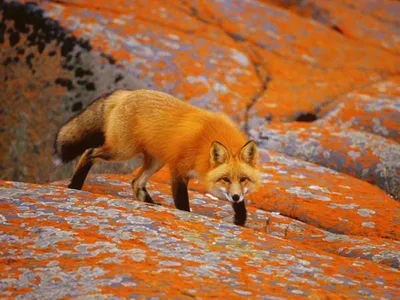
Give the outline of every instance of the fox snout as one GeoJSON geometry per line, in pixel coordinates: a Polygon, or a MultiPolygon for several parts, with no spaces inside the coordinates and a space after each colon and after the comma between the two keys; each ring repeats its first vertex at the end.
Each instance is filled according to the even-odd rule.
{"type": "Polygon", "coordinates": [[[221,197],[225,197],[228,201],[235,203],[239,203],[243,201],[244,199],[244,194],[246,194],[246,192],[247,188],[243,194],[240,189],[232,191],[234,190],[230,190],[225,187],[220,187],[218,193],[218,190],[212,190],[211,192],[215,191],[214,192],[214,194],[221,197]]]}
{"type": "Polygon", "coordinates": [[[227,192],[228,197],[227,197],[231,202],[235,202],[238,203],[244,200],[244,194],[241,187],[239,183],[237,183],[233,182],[233,184],[232,182],[229,189],[228,187],[228,194],[227,192]]]}
{"type": "Polygon", "coordinates": [[[233,195],[232,196],[232,200],[235,202],[239,202],[243,200],[243,197],[239,196],[241,195],[235,194],[233,195]]]}

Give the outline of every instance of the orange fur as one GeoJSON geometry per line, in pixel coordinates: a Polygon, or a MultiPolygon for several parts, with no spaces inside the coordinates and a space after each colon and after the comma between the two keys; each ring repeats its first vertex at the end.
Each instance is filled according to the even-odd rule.
{"type": "Polygon", "coordinates": [[[256,167],[257,159],[257,148],[254,142],[246,144],[246,138],[228,117],[223,114],[207,111],[191,105],[165,93],[147,90],[139,90],[135,91],[119,90],[105,98],[62,127],[58,136],[56,145],[61,153],[62,145],[74,145],[73,137],[80,137],[84,142],[84,134],[80,128],[86,128],[83,123],[94,124],[100,121],[104,138],[104,144],[95,149],[85,151],[76,169],[72,182],[70,186],[74,188],[80,188],[91,165],[99,160],[107,160],[122,161],[133,158],[139,154],[144,154],[145,162],[136,179],[132,184],[135,196],[145,199],[147,191],[142,190],[145,186],[148,179],[165,164],[169,165],[173,178],[177,187],[176,193],[182,193],[178,185],[186,183],[194,173],[204,182],[211,192],[221,188],[221,175],[230,177],[230,186],[225,188],[228,194],[239,194],[243,198],[244,194],[255,189],[259,183],[259,174],[256,167]],[[244,175],[248,180],[239,182],[244,175]],[[89,111],[96,108],[96,113],[89,111]]]}
{"type": "Polygon", "coordinates": [[[124,160],[144,152],[171,166],[174,172],[181,176],[185,176],[193,169],[202,179],[210,169],[209,154],[212,141],[218,141],[226,147],[232,155],[238,152],[245,143],[246,139],[229,118],[222,114],[200,109],[164,93],[146,90],[138,91],[119,91],[119,96],[111,99],[114,107],[106,118],[105,125],[106,145],[116,151],[119,159],[124,160]]]}

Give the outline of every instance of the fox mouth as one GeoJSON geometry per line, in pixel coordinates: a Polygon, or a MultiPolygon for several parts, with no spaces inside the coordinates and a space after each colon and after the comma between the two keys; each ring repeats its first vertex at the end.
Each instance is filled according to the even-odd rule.
{"type": "Polygon", "coordinates": [[[234,199],[230,194],[225,191],[226,190],[221,189],[220,191],[225,198],[230,202],[233,203],[239,203],[243,201],[244,200],[244,196],[242,195],[239,196],[239,199],[235,200],[234,199]]]}
{"type": "Polygon", "coordinates": [[[206,196],[210,197],[211,199],[218,200],[220,198],[224,198],[220,196],[224,196],[229,202],[234,203],[239,203],[243,201],[244,201],[244,197],[245,196],[241,195],[238,201],[234,201],[231,196],[227,193],[226,192],[221,194],[217,193],[209,194],[211,193],[206,193],[206,196]],[[219,197],[214,196],[213,194],[219,195],[217,196],[219,197]]]}
{"type": "Polygon", "coordinates": [[[244,200],[244,196],[242,195],[241,194],[237,200],[236,200],[229,194],[228,193],[224,193],[224,195],[228,200],[229,201],[233,203],[239,203],[243,201],[244,200]]]}
{"type": "Polygon", "coordinates": [[[211,196],[212,199],[224,199],[224,198],[230,202],[231,203],[239,203],[243,201],[246,193],[249,191],[247,190],[249,189],[245,188],[245,194],[238,194],[236,195],[239,197],[232,197],[232,195],[225,190],[227,189],[219,187],[221,188],[212,189],[208,190],[208,195],[211,196]]]}

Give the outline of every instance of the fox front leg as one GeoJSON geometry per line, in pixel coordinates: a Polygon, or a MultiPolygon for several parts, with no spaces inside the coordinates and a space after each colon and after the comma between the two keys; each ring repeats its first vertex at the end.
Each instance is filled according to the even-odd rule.
{"type": "Polygon", "coordinates": [[[233,208],[235,213],[234,218],[234,223],[235,225],[244,226],[247,218],[247,211],[245,205],[245,201],[243,200],[239,202],[234,202],[232,205],[233,208]]]}
{"type": "Polygon", "coordinates": [[[187,178],[179,177],[172,176],[172,192],[175,205],[177,209],[186,211],[190,211],[189,200],[187,185],[188,184],[188,180],[187,178]]]}

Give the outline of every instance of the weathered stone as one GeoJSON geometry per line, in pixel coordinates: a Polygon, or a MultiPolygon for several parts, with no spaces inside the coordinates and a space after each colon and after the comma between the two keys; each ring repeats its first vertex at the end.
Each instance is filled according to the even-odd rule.
{"type": "Polygon", "coordinates": [[[292,123],[281,123],[266,125],[252,131],[252,136],[259,142],[260,146],[266,149],[274,150],[345,173],[367,181],[378,186],[394,197],[400,200],[400,145],[392,140],[364,132],[352,130],[343,130],[335,126],[301,123],[303,122],[296,122],[292,123]]]}
{"type": "Polygon", "coordinates": [[[390,138],[400,143],[400,77],[395,77],[390,79],[370,85],[347,94],[320,110],[319,115],[323,117],[316,122],[321,125],[330,124],[336,125],[343,130],[352,129],[369,132],[389,138],[390,138]]]}
{"type": "Polygon", "coordinates": [[[0,293],[2,297],[56,298],[63,297],[141,297],[145,295],[164,298],[195,297],[230,297],[245,296],[284,297],[322,295],[331,297],[337,293],[351,297],[397,297],[399,271],[373,262],[337,256],[257,232],[195,214],[127,200],[66,189],[11,182],[1,182],[0,194],[3,207],[0,222],[1,236],[0,293]]]}
{"type": "MultiPolygon", "coordinates": [[[[3,38],[0,49],[1,62],[0,67],[0,101],[1,105],[0,142],[0,159],[2,170],[0,178],[24,181],[44,182],[67,177],[73,170],[73,163],[55,170],[52,161],[53,148],[56,132],[61,125],[101,95],[117,88],[127,88],[131,89],[142,88],[146,86],[111,57],[99,51],[93,51],[91,43],[87,40],[73,35],[70,30],[63,27],[56,21],[46,16],[39,4],[30,2],[26,4],[8,1],[1,3],[0,22],[4,27],[3,38]],[[18,40],[12,36],[19,36],[18,40]]],[[[130,173],[138,164],[134,161],[130,163],[120,164],[110,170],[130,173]]],[[[94,171],[103,171],[113,165],[109,165],[105,168],[99,165],[94,171]]]]}
{"type": "Polygon", "coordinates": [[[392,0],[376,1],[371,0],[365,1],[337,0],[335,1],[325,0],[262,0],[265,2],[279,5],[296,13],[302,16],[314,19],[341,35],[361,42],[388,50],[398,54],[400,53],[400,42],[398,38],[399,26],[400,4],[396,1],[392,0]]]}
{"type": "MultiPolygon", "coordinates": [[[[100,95],[117,88],[148,88],[162,90],[200,107],[225,112],[259,141],[260,148],[275,149],[311,162],[305,161],[268,150],[261,150],[262,187],[246,199],[249,217],[245,228],[233,225],[231,204],[206,194],[202,185],[196,182],[190,183],[191,213],[175,210],[171,195],[168,171],[164,168],[151,179],[147,190],[159,205],[148,205],[132,200],[131,182],[133,175],[90,175],[81,191],[65,189],[68,179],[48,186],[0,181],[0,298],[141,298],[151,296],[162,298],[295,298],[299,296],[313,298],[396,298],[400,295],[399,282],[400,232],[399,225],[400,204],[384,192],[400,198],[399,98],[399,2],[390,0],[377,1],[327,0],[171,1],[47,1],[7,0],[0,3],[0,164],[3,178],[24,181],[48,182],[72,176],[73,163],[56,169],[51,164],[53,141],[58,127],[100,95]],[[280,121],[315,122],[309,125],[303,123],[279,124],[280,121]]],[[[91,171],[131,172],[139,162],[135,160],[127,163],[98,165],[91,171]]]]}
{"type": "MultiPolygon", "coordinates": [[[[201,107],[225,112],[247,129],[272,121],[287,120],[315,120],[320,109],[344,93],[397,72],[400,66],[399,57],[362,39],[356,40],[343,36],[329,27],[298,16],[278,7],[253,0],[244,4],[240,1],[209,1],[164,3],[149,1],[96,1],[96,5],[89,1],[72,1],[64,2],[42,1],[36,2],[7,0],[2,2],[0,15],[2,27],[1,54],[4,59],[0,67],[2,96],[6,125],[1,124],[1,134],[12,142],[1,142],[1,164],[5,170],[1,178],[42,182],[66,177],[71,170],[71,165],[54,173],[50,160],[55,133],[59,126],[101,94],[117,88],[129,88],[148,87],[165,91],[201,107]]],[[[396,5],[391,2],[364,5],[352,4],[342,1],[341,7],[354,5],[362,14],[381,15],[370,7],[377,7],[391,16],[390,22],[395,22],[396,5]]],[[[127,171],[136,166],[132,164],[118,165],[112,170],[127,171]]],[[[349,9],[341,8],[340,12],[346,13],[349,9]]],[[[101,167],[101,172],[111,167],[101,167]]]]}
{"type": "MultiPolygon", "coordinates": [[[[247,200],[249,215],[246,227],[290,240],[294,240],[328,252],[355,257],[364,257],[371,260],[382,256],[382,262],[398,268],[399,262],[397,256],[400,246],[399,242],[387,238],[399,239],[399,230],[396,219],[400,211],[400,204],[377,188],[365,182],[337,172],[271,151],[261,151],[262,187],[260,191],[250,196],[247,200]]],[[[189,186],[192,212],[232,223],[233,212],[229,202],[218,200],[206,194],[202,185],[193,180],[189,186]]],[[[134,200],[130,183],[134,175],[94,175],[89,178],[84,186],[84,190],[97,194],[111,195],[134,200]]],[[[153,176],[147,189],[157,203],[173,208],[174,204],[171,195],[170,181],[168,169],[164,168],[153,176]]],[[[67,187],[68,181],[54,183],[59,186],[67,187]]]]}

